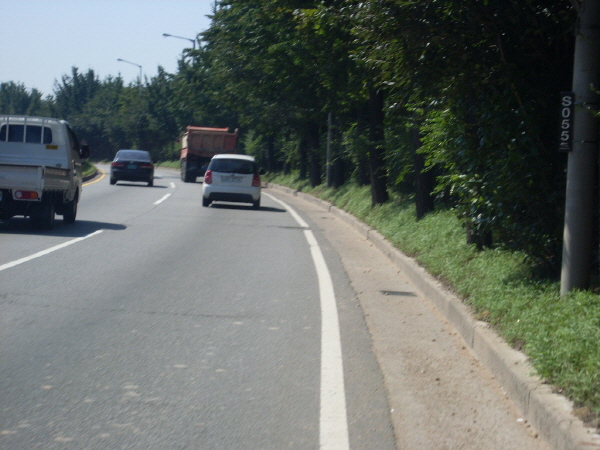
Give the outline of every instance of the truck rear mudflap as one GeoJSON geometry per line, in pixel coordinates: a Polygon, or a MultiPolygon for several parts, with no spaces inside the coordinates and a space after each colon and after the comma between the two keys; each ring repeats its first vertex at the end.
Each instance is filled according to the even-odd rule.
{"type": "Polygon", "coordinates": [[[21,201],[14,199],[11,190],[0,189],[0,219],[5,220],[18,215],[27,216],[31,215],[32,210],[36,209],[40,202],[39,200],[21,201]]]}

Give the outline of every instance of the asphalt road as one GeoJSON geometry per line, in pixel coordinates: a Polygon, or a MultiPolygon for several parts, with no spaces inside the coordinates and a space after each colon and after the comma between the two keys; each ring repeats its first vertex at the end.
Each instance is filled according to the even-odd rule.
{"type": "Polygon", "coordinates": [[[158,169],[154,187],[122,182],[110,187],[107,177],[85,185],[76,224],[64,225],[59,219],[51,232],[33,231],[25,219],[15,218],[0,224],[0,449],[391,449],[397,448],[387,389],[364,316],[339,255],[307,215],[297,220],[285,205],[264,194],[260,210],[252,210],[249,205],[218,205],[203,209],[200,199],[201,183],[184,184],[175,171],[158,169]],[[328,291],[334,291],[332,311],[328,291]]]}

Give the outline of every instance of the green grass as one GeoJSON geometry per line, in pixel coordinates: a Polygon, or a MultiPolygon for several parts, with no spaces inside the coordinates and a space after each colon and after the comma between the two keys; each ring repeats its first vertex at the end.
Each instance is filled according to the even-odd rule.
{"type": "Polygon", "coordinates": [[[412,257],[472,306],[477,318],[489,322],[510,344],[526,353],[540,377],[588,413],[581,418],[589,420],[600,416],[600,296],[592,292],[574,292],[562,299],[559,294],[560,288],[558,281],[534,279],[533,271],[526,254],[494,249],[479,251],[473,246],[466,244],[465,231],[454,214],[447,210],[440,210],[430,214],[420,221],[416,221],[413,200],[394,198],[385,205],[371,207],[370,188],[348,184],[338,189],[323,187],[311,188],[306,180],[299,180],[296,175],[285,176],[267,174],[263,180],[291,187],[323,199],[347,211],[381,233],[399,249],[412,257]]]}
{"type": "Polygon", "coordinates": [[[91,175],[97,170],[95,166],[90,162],[86,160],[86,161],[83,162],[82,169],[82,173],[83,177],[85,177],[91,175]]]}
{"type": "Polygon", "coordinates": [[[163,161],[156,163],[156,166],[172,168],[179,169],[180,167],[180,161],[178,160],[176,161],[163,161]]]}

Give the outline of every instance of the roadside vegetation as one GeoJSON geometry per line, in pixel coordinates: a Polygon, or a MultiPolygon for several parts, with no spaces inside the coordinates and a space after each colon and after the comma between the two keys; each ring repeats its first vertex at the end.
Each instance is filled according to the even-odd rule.
{"type": "Polygon", "coordinates": [[[82,169],[82,173],[83,177],[86,177],[91,175],[95,173],[97,169],[96,168],[90,161],[86,160],[83,164],[82,169]]]}
{"type": "Polygon", "coordinates": [[[174,160],[176,161],[161,161],[157,163],[157,166],[160,166],[169,168],[173,168],[179,170],[180,168],[180,164],[179,160],[174,160]]]}
{"type": "Polygon", "coordinates": [[[490,248],[479,251],[474,244],[467,244],[464,238],[464,227],[451,209],[441,207],[417,222],[413,199],[396,194],[387,204],[371,207],[370,187],[349,183],[338,189],[329,188],[325,186],[311,187],[309,182],[299,179],[297,173],[288,175],[270,174],[264,178],[270,182],[290,187],[323,199],[348,212],[378,231],[400,250],[413,258],[472,307],[477,318],[490,323],[498,333],[514,346],[527,354],[539,376],[556,390],[575,401],[577,414],[590,425],[597,426],[595,420],[600,414],[600,296],[590,291],[573,292],[563,299],[559,296],[559,281],[538,276],[535,259],[522,252],[490,248]]]}

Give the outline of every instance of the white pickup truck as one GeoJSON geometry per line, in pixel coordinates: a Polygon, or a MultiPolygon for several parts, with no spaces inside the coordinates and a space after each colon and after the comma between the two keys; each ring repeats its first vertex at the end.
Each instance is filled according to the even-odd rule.
{"type": "Polygon", "coordinates": [[[10,115],[0,115],[0,220],[5,220],[16,215],[29,216],[33,226],[40,229],[49,229],[53,227],[55,214],[62,215],[64,223],[74,223],[77,212],[77,205],[81,195],[82,179],[82,160],[89,156],[89,146],[80,144],[68,122],[59,119],[38,117],[10,115]]]}

